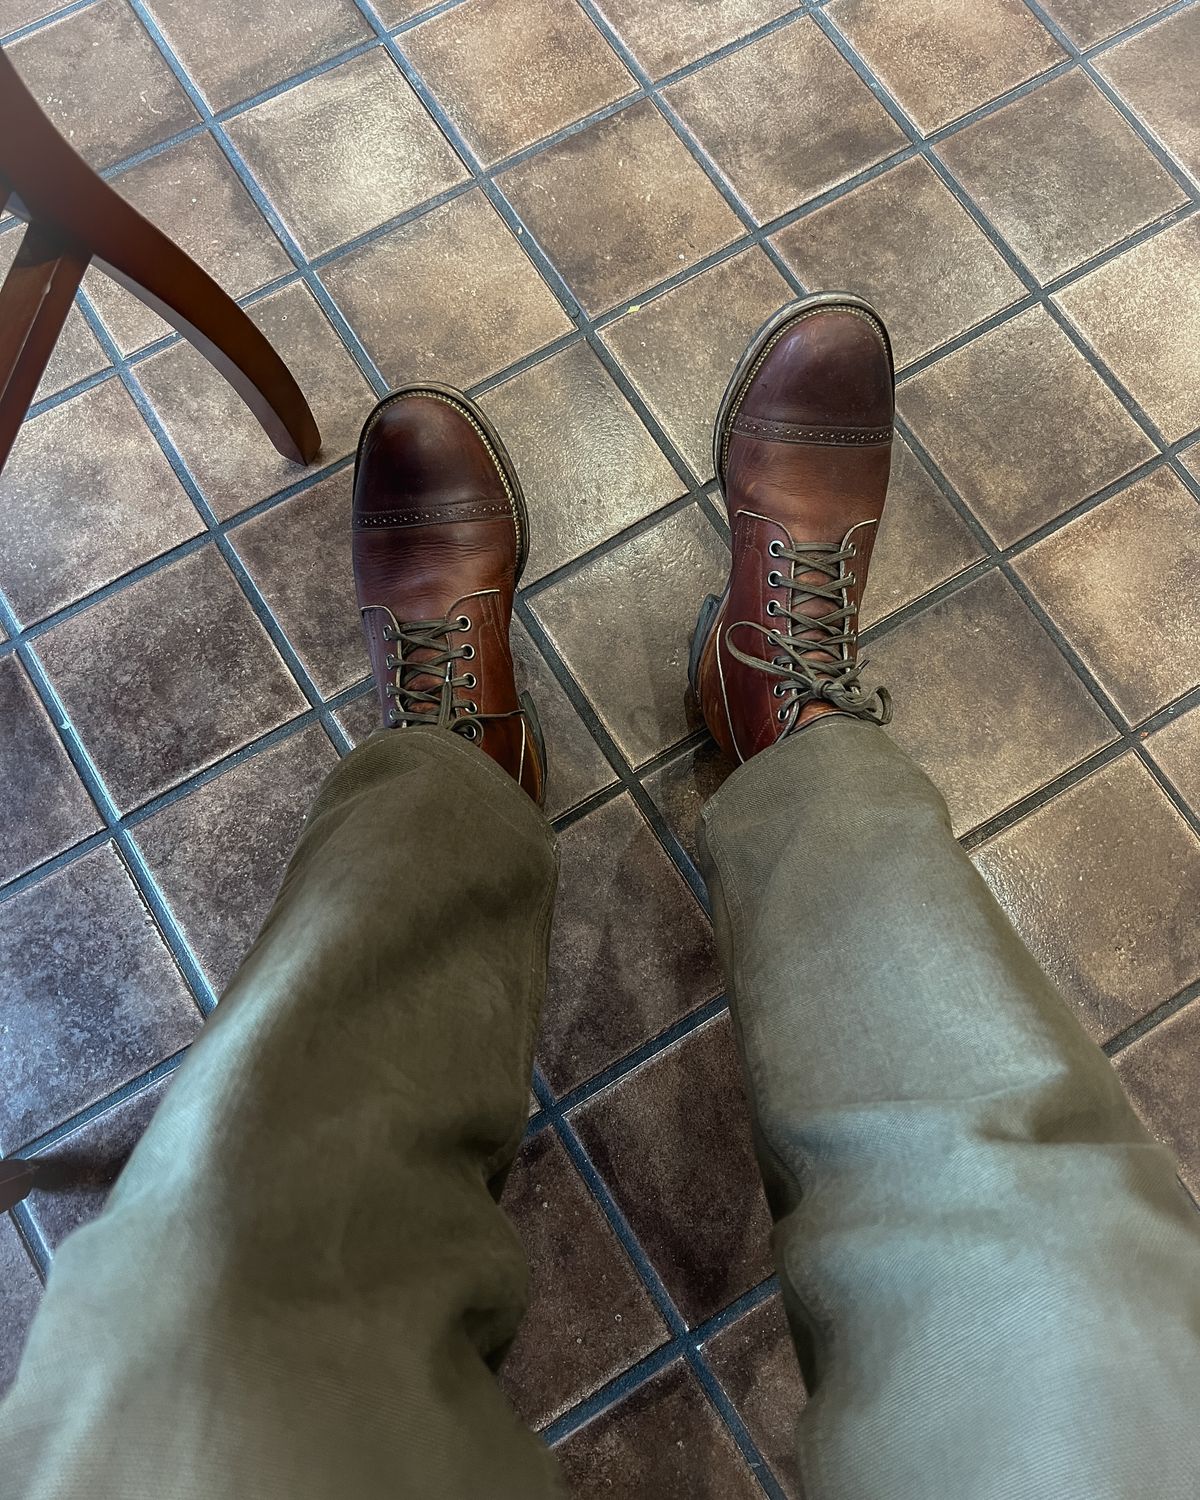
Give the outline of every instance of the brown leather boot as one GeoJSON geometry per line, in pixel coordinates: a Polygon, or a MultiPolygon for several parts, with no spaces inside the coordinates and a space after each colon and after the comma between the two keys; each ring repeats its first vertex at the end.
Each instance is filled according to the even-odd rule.
{"type": "Polygon", "coordinates": [[[715,472],[722,486],[732,533],[732,566],[725,595],[705,599],[692,643],[690,678],[712,735],[730,757],[741,762],[826,713],[887,722],[891,710],[885,690],[867,696],[861,686],[855,623],[889,479],[894,411],[894,374],[890,343],[879,314],[858,297],[827,292],[785,306],[760,330],[736,369],[719,409],[714,436],[715,472]]]}
{"type": "Polygon", "coordinates": [[[544,795],[545,750],[532,698],[516,691],[509,635],[514,593],[526,559],[528,542],[527,512],[518,478],[501,440],[479,408],[458,390],[431,382],[402,387],[379,403],[367,420],[359,442],[353,501],[353,559],[357,594],[385,727],[437,726],[460,734],[498,762],[540,804],[544,795]]]}

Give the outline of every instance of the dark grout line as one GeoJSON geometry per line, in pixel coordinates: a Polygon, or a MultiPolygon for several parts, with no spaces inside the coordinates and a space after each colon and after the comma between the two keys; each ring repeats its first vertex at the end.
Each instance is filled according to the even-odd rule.
{"type": "Polygon", "coordinates": [[[1127,1048],[1150,1033],[1200,997],[1200,981],[1196,981],[1183,989],[1177,995],[1157,1006],[1108,1041],[1104,1043],[1102,1049],[1110,1059],[1115,1059],[1127,1048]]]}
{"type": "Polygon", "coordinates": [[[11,1158],[24,1160],[35,1159],[75,1133],[143,1092],[171,1074],[178,1068],[190,1050],[189,1044],[136,1076],[56,1125],[7,1154],[11,1158]]]}
{"type": "Polygon", "coordinates": [[[52,1260],[52,1253],[26,1201],[20,1201],[9,1210],[9,1215],[26,1252],[43,1286],[47,1281],[52,1260]]]}
{"type": "Polygon", "coordinates": [[[64,3],[61,8],[0,36],[0,46],[7,47],[35,33],[46,29],[54,24],[91,7],[98,0],[74,0],[74,3],[64,3]]]}

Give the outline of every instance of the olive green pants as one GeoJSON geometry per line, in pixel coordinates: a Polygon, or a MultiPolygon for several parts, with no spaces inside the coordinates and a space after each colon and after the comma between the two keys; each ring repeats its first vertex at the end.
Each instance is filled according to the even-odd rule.
{"type": "MultiPolygon", "coordinates": [[[[182,1069],[101,1215],[62,1247],[15,1386],[0,1413],[0,1481],[7,1500],[545,1500],[559,1493],[552,1456],[518,1424],[492,1375],[520,1320],[527,1278],[519,1243],[494,1198],[522,1135],[556,875],[553,837],[540,813],[492,762],[450,733],[416,730],[375,736],[336,768],[323,788],[264,930],[182,1069]]],[[[737,771],[706,811],[702,833],[716,924],[739,1024],[786,1303],[813,1396],[797,1427],[808,1500],[1185,1500],[1200,1474],[1200,1238],[1167,1156],[1145,1138],[1100,1053],[1084,1037],[954,842],[939,794],[873,725],[828,718],[737,771]]]]}

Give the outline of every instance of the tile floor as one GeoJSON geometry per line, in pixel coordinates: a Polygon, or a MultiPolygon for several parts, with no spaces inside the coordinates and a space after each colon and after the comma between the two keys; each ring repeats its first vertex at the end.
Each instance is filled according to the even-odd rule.
{"type": "MultiPolygon", "coordinates": [[[[264,912],[315,786],[372,723],[348,564],[349,463],[361,418],[389,383],[428,374],[472,388],[504,429],[530,490],[536,540],[517,625],[517,650],[548,727],[565,873],[529,1140],[507,1193],[533,1261],[534,1307],[505,1377],[519,1410],[556,1445],[578,1496],[795,1496],[787,1427],[802,1395],[773,1283],[734,1053],[691,843],[695,809],[725,774],[684,693],[684,652],[697,601],[725,569],[727,536],[708,461],[708,425],[735,355],[768,312],[802,289],[849,285],[877,301],[897,336],[903,444],[866,610],[875,664],[899,700],[894,733],[946,788],[958,833],[1200,1193],[1200,652],[1195,584],[1200,576],[1200,3],[1151,0],[583,0],[203,0],[0,0],[0,41],[77,148],[238,295],[292,363],[317,412],[326,446],[310,472],[285,465],[209,367],[128,296],[91,272],[0,487],[0,758],[8,803],[0,860],[0,954],[8,985],[0,1037],[0,1151],[56,1161],[54,1181],[0,1224],[0,1379],[8,1379],[57,1243],[96,1209],[264,912]]],[[[0,223],[0,270],[20,232],[0,223]]]]}

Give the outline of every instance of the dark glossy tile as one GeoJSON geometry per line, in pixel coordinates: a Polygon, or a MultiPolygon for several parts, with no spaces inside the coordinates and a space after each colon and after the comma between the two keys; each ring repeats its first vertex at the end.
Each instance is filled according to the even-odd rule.
{"type": "Polygon", "coordinates": [[[728,570],[728,550],[702,512],[692,505],[592,561],[538,595],[530,603],[555,646],[630,764],[641,764],[697,728],[699,719],[686,686],[689,639],[703,596],[722,589],[728,570]]]}
{"type": "Polygon", "coordinates": [[[4,1394],[14,1380],[28,1331],[41,1298],[42,1283],[10,1217],[4,1214],[0,1219],[0,1397],[4,1394]]]}
{"type": "Polygon", "coordinates": [[[1136,722],[1200,683],[1200,636],[1196,627],[1200,606],[1200,508],[1176,477],[1163,466],[1036,545],[1017,560],[1016,569],[1130,723],[1136,722]]]}
{"type": "Polygon", "coordinates": [[[780,1294],[776,1294],[723,1330],[704,1347],[710,1367],[746,1425],[752,1438],[790,1500],[800,1500],[802,1493],[794,1446],[795,1423],[807,1399],[780,1294]]]}
{"type": "Polygon", "coordinates": [[[642,100],[499,175],[500,186],[586,308],[596,314],[675,274],[741,236],[741,224],[652,103],[642,100]]]}
{"type": "Polygon", "coordinates": [[[503,1366],[503,1383],[522,1421],[540,1429],[666,1341],[667,1332],[633,1266],[551,1127],[527,1140],[507,1182],[502,1202],[521,1238],[530,1267],[529,1307],[517,1338],[503,1366]]]}
{"type": "Polygon", "coordinates": [[[1023,286],[964,209],[925,162],[911,159],[803,218],[774,237],[786,261],[810,290],[846,290],[866,296],[883,315],[892,337],[899,367],[905,366],[1021,298],[1023,286]]]}
{"type": "Polygon", "coordinates": [[[523,582],[527,584],[568,562],[684,493],[687,489],[593,351],[584,343],[577,343],[485,394],[481,403],[496,424],[517,467],[530,510],[532,547],[523,582]]]}
{"type": "Polygon", "coordinates": [[[1194,708],[1147,738],[1146,746],[1156,763],[1195,812],[1200,815],[1200,708],[1194,708]]]}
{"type": "MultiPolygon", "coordinates": [[[[256,419],[223,377],[189,344],[181,344],[136,366],[138,379],[213,510],[223,520],[301,480],[307,472],[278,453],[256,419]]],[[[375,400],[373,391],[309,290],[295,283],[253,305],[249,314],[287,363],[312,408],[323,441],[318,463],[327,464],[353,451],[362,425],[375,400]]]]}
{"type": "Polygon", "coordinates": [[[524,148],[634,91],[637,83],[575,0],[469,0],[405,33],[401,44],[480,160],[489,164],[524,148]]]}
{"type": "Polygon", "coordinates": [[[318,255],[383,223],[465,179],[467,170],[401,73],[384,51],[376,48],[235,117],[225,127],[306,255],[318,255]]]}
{"type": "Polygon", "coordinates": [[[373,34],[353,0],[258,0],[252,8],[233,0],[148,0],[148,7],[180,60],[215,110],[225,109],[368,39],[373,34]]]}
{"type": "Polygon", "coordinates": [[[833,187],[907,145],[908,138],[812,19],[805,17],[705,67],[664,91],[667,97],[759,222],[769,220],[833,187]]]}
{"type": "Polygon", "coordinates": [[[1119,1053],[1115,1065],[1124,1088],[1149,1130],[1173,1152],[1183,1179],[1194,1196],[1200,1195],[1200,1106],[1195,1085],[1197,1062],[1200,1057],[1200,1002],[1194,1002],[1119,1053]]]}
{"type": "Polygon", "coordinates": [[[1031,613],[1001,574],[994,570],[870,643],[868,680],[889,685],[896,714],[889,732],[932,778],[946,798],[956,833],[962,834],[1030,794],[1114,739],[1115,731],[1031,613]]]}
{"type": "Polygon", "coordinates": [[[1053,20],[1081,47],[1086,48],[1097,44],[1121,30],[1165,7],[1166,0],[1042,0],[1043,7],[1053,20]]]}
{"type": "Polygon", "coordinates": [[[1171,443],[1200,426],[1200,243],[1200,218],[1194,217],[1153,236],[1075,283],[1054,297],[1103,360],[1171,443]]]}
{"type": "Polygon", "coordinates": [[[1020,0],[913,0],[898,6],[891,0],[834,0],[825,10],[926,135],[1050,68],[1067,55],[1020,0]]]}
{"type": "Polygon", "coordinates": [[[693,1032],[573,1112],[571,1118],[587,1150],[683,1316],[691,1326],[703,1321],[771,1274],[770,1220],[753,1153],[741,1068],[727,1012],[693,1032]]]}
{"type": "Polygon", "coordinates": [[[1200,12],[1190,6],[1100,56],[1095,62],[1098,70],[1119,92],[1167,148],[1194,176],[1200,173],[1200,117],[1196,108],[1196,81],[1200,60],[1200,12]]]}
{"type": "Polygon", "coordinates": [[[709,54],[790,10],[790,0],[722,0],[716,4],[696,4],[694,0],[599,0],[598,7],[645,70],[657,78],[709,54]]]}
{"type": "Polygon", "coordinates": [[[686,750],[644,780],[644,784],[669,827],[693,861],[698,865],[697,830],[701,810],[735,768],[707,735],[699,744],[686,750]]]}
{"type": "Polygon", "coordinates": [[[350,465],[233,530],[228,536],[322,696],[329,698],[361,679],[369,667],[354,588],[351,551],[351,511],[353,469],[350,465]]]}
{"type": "Polygon", "coordinates": [[[473,190],[332,263],[321,276],[390,385],[432,378],[467,388],[573,329],[572,322],[502,219],[480,191],[473,190]]]}
{"type": "Polygon", "coordinates": [[[99,1],[12,44],[6,52],[32,93],[70,144],[95,168],[101,169],[146,149],[197,123],[198,115],[167,64],[125,0],[99,1]]]}
{"type": "Polygon", "coordinates": [[[149,868],[207,977],[218,994],[227,984],[265,920],[318,789],[339,758],[322,727],[315,725],[234,766],[138,825],[134,835],[149,868]]]}
{"type": "MultiPolygon", "coordinates": [[[[239,299],[292,269],[291,260],[212,137],[204,133],[176,145],[111,180],[117,191],[214,277],[229,295],[239,299]]],[[[121,351],[127,354],[171,333],[171,327],[136,297],[93,267],[85,276],[85,288],[121,351]]]]}
{"type": "Polygon", "coordinates": [[[20,620],[27,625],[75,601],[204,530],[202,520],[122,384],[111,379],[29,421],[22,428],[0,481],[0,584],[20,620]]]}
{"type": "Polygon", "coordinates": [[[702,480],[712,477],[712,431],[718,404],[739,357],[758,328],[793,296],[789,285],[762,251],[753,247],[697,275],[667,293],[627,313],[600,333],[682,456],[702,480]]]}
{"type": "Polygon", "coordinates": [[[571,1435],[555,1449],[572,1500],[606,1500],[615,1495],[624,1500],[718,1500],[761,1500],[762,1492],[731,1437],[686,1364],[677,1362],[571,1435]]]}
{"type": "MultiPolygon", "coordinates": [[[[45,399],[106,368],[108,361],[76,302],[71,308],[35,393],[36,402],[45,399]]],[[[24,224],[13,224],[0,235],[0,285],[6,277],[24,236],[24,224]]]]}
{"type": "Polygon", "coordinates": [[[931,366],[901,388],[900,408],[918,438],[955,489],[1001,546],[1009,545],[1126,474],[1157,451],[1099,375],[1045,310],[1037,307],[1004,324],[931,366]]]}
{"type": "Polygon", "coordinates": [[[308,706],[220,555],[210,545],[59,624],[38,640],[38,651],[78,731],[119,808],[126,812],[244,745],[308,706]]]}
{"type": "Polygon", "coordinates": [[[537,1056],[555,1093],[563,1094],[629,1053],[722,991],[710,928],[701,908],[631,800],[624,796],[571,825],[560,836],[561,873],[551,944],[550,969],[537,1056]]]}
{"type": "Polygon", "coordinates": [[[1125,754],[976,850],[973,858],[1028,945],[1097,1041],[1107,1040],[1200,977],[1200,938],[1194,918],[1200,898],[1200,842],[1136,758],[1125,754]]]}
{"type": "Polygon", "coordinates": [[[0,971],[6,975],[5,1025],[0,1029],[0,1068],[7,1083],[0,1104],[0,1150],[9,1151],[38,1136],[189,1043],[200,1023],[200,1014],[130,878],[111,847],[106,844],[4,903],[0,934],[0,971]]]}
{"type": "Polygon", "coordinates": [[[15,654],[0,660],[0,720],[5,728],[0,738],[0,783],[6,791],[5,835],[0,856],[0,882],[11,880],[83,839],[102,826],[102,819],[70,762],[52,722],[15,654]]]}
{"type": "Polygon", "coordinates": [[[1047,283],[1186,203],[1186,195],[1116,110],[1082,72],[1071,72],[1060,76],[945,141],[937,150],[967,191],[1037,277],[1047,283]]]}

